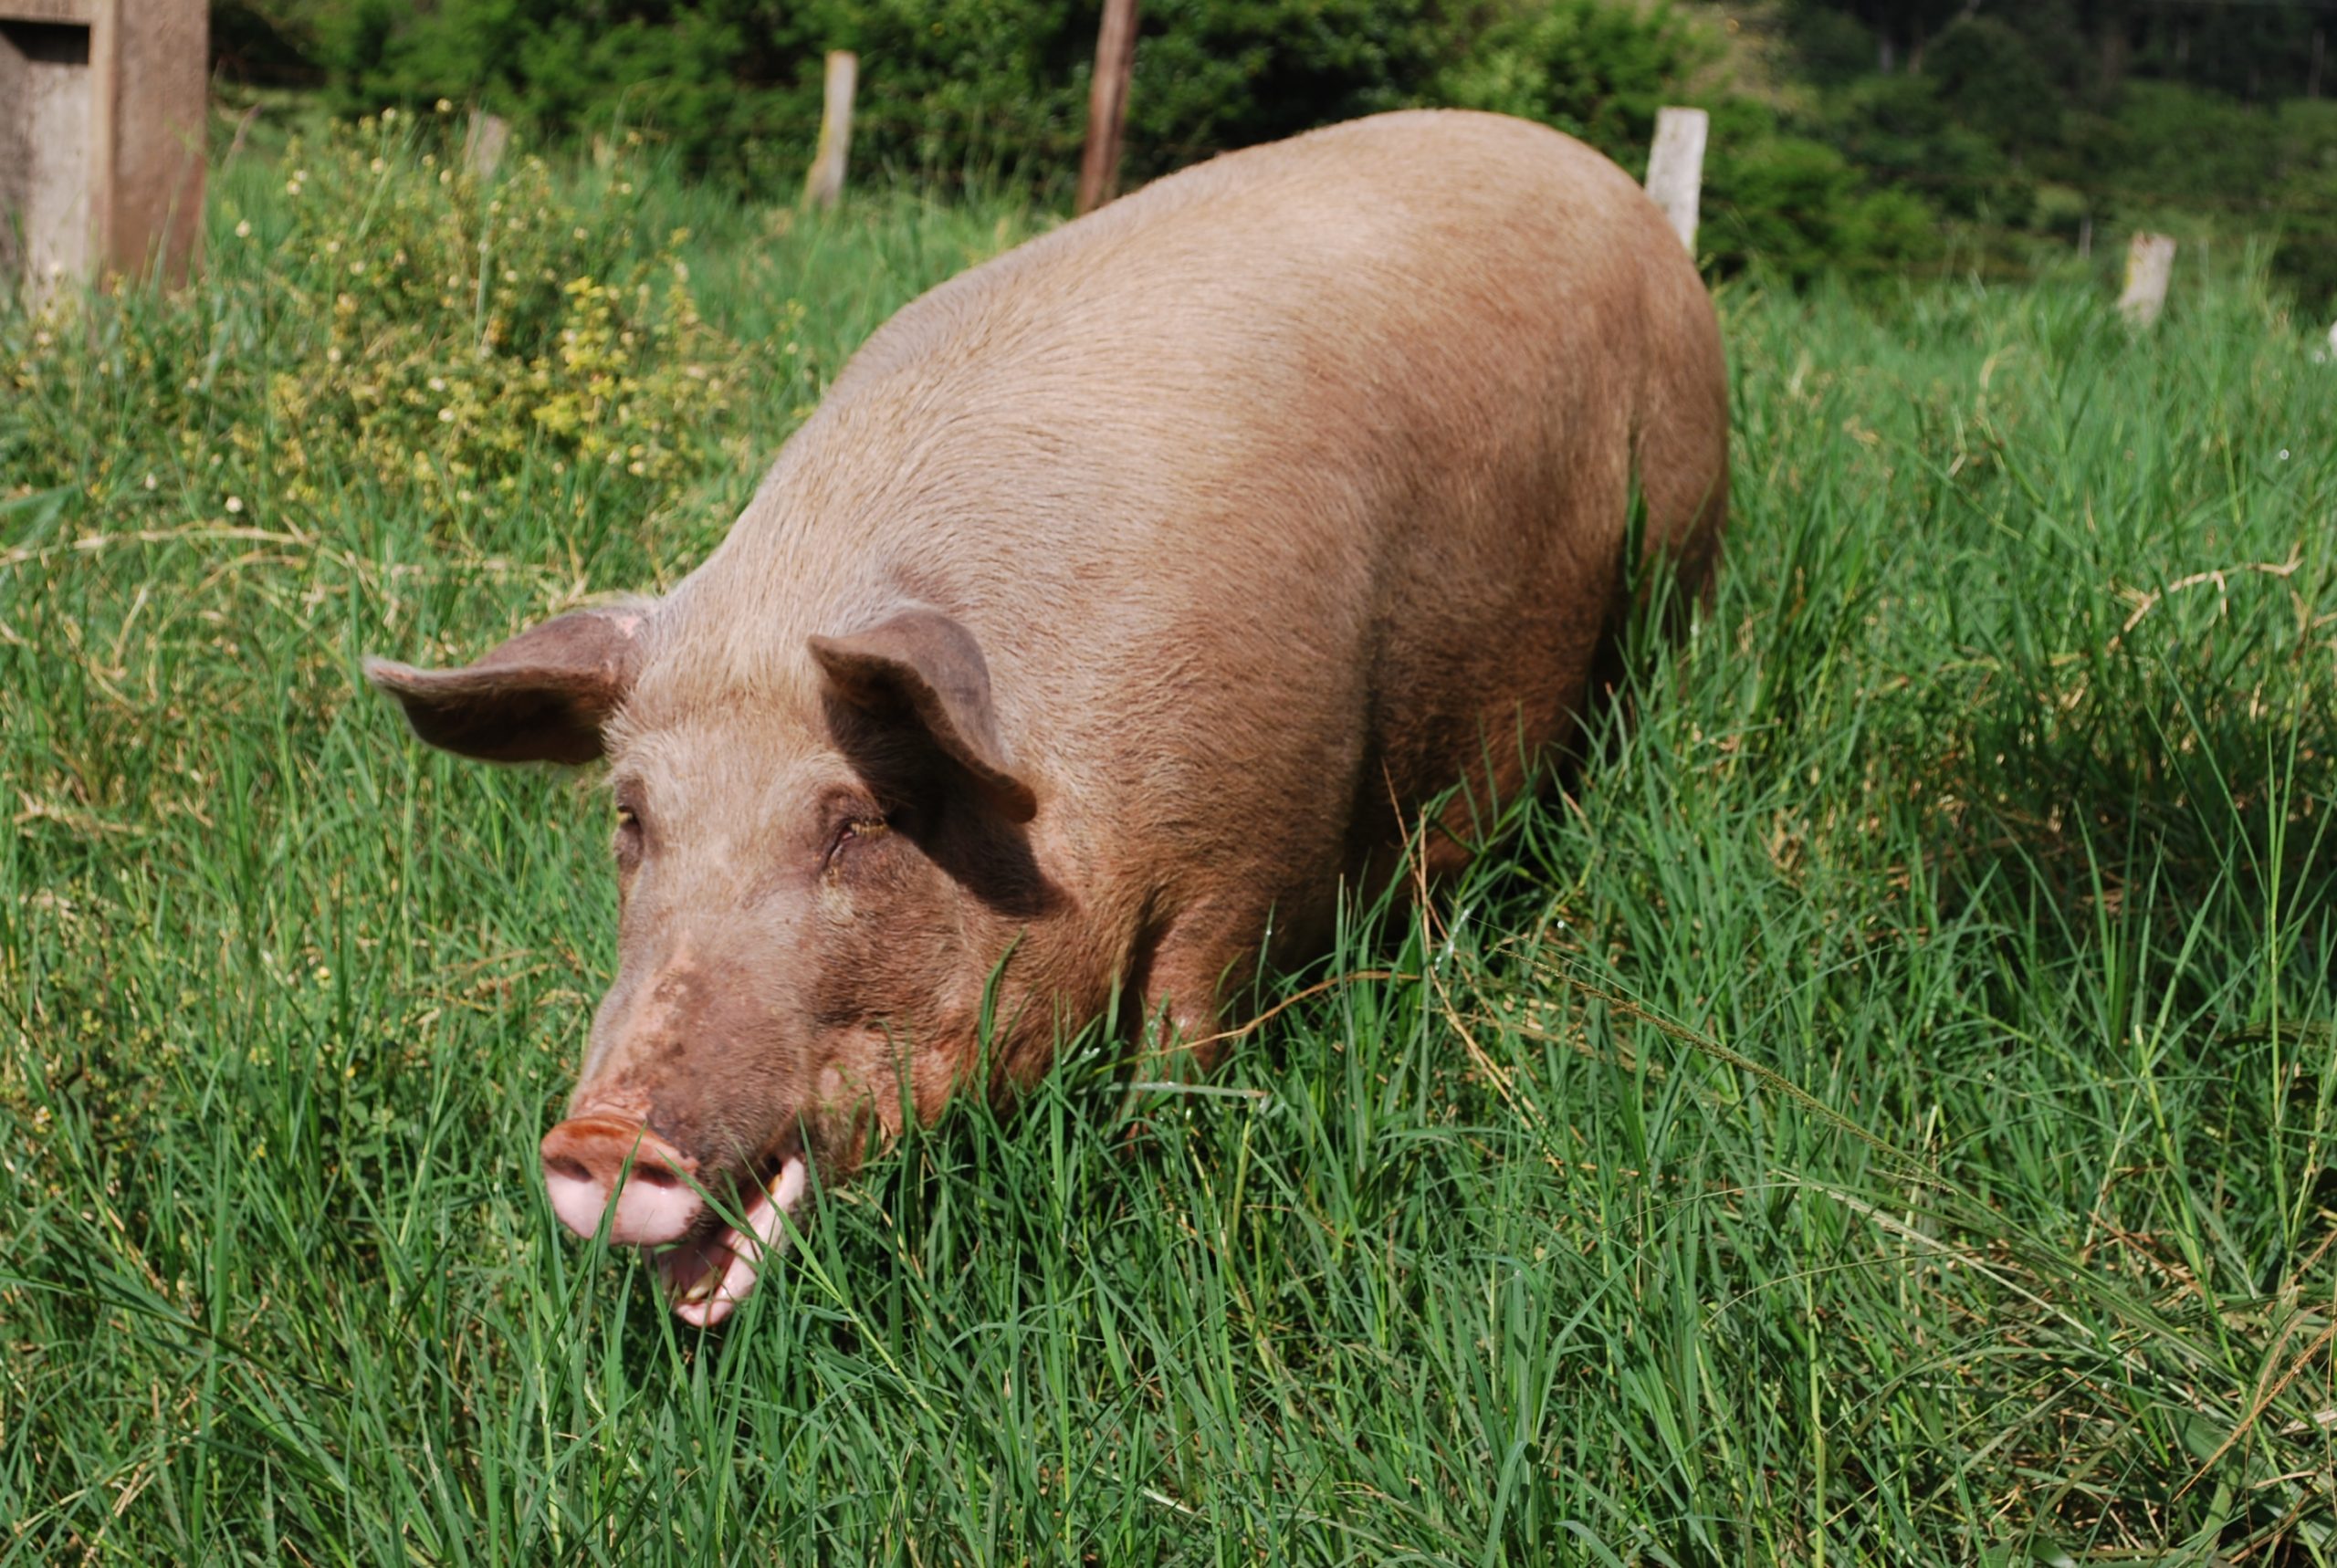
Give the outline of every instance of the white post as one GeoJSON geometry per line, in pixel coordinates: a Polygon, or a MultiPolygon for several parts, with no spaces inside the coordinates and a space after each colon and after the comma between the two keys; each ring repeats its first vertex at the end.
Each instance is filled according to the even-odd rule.
{"type": "Polygon", "coordinates": [[[830,209],[839,203],[844,188],[858,57],[851,51],[833,50],[825,57],[823,111],[815,156],[806,180],[805,202],[830,209]]]}
{"type": "Polygon", "coordinates": [[[2172,236],[2139,231],[2132,236],[2126,264],[2124,290],[2118,302],[2118,309],[2133,326],[2149,327],[2163,311],[2177,243],[2172,236]]]}
{"type": "Polygon", "coordinates": [[[1702,163],[1709,131],[1708,113],[1697,109],[1667,107],[1660,109],[1647,171],[1646,187],[1692,256],[1698,220],[1702,163]]]}
{"type": "Polygon", "coordinates": [[[467,165],[473,173],[484,180],[491,177],[498,166],[508,142],[510,131],[508,123],[498,115],[474,110],[466,136],[466,157],[467,165]]]}

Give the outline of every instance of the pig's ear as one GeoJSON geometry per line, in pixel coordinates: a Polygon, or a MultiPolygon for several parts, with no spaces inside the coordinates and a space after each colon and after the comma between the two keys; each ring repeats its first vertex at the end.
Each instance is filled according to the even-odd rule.
{"type": "Polygon", "coordinates": [[[811,637],[810,650],[841,696],[855,706],[881,717],[896,717],[917,724],[938,748],[964,769],[984,794],[1014,821],[1028,821],[1036,812],[1032,788],[1020,776],[998,734],[987,664],[976,638],[959,622],[938,611],[917,605],[850,635],[811,637]]]}
{"type": "Polygon", "coordinates": [[[603,755],[602,727],[624,699],[636,673],[646,608],[587,609],[560,616],[508,641],[468,667],[428,671],[374,657],[364,660],[364,674],[372,685],[397,699],[417,735],[429,744],[471,758],[501,762],[546,760],[568,763],[588,762],[603,755]]]}

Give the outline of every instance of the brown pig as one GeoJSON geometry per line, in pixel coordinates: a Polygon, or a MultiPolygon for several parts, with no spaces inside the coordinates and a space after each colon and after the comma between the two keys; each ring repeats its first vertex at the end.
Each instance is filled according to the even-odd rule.
{"type": "Polygon", "coordinates": [[[1650,199],[1612,162],[1555,131],[1493,115],[1408,111],[1344,124],[1193,167],[947,282],[896,314],[853,359],[712,557],[664,598],[562,614],[457,670],[367,664],[425,741],[477,758],[610,763],[621,905],[618,974],[599,1008],[569,1113],[540,1146],[552,1207],[571,1229],[657,1250],[677,1312],[706,1324],[743,1298],[815,1166],[831,1182],[850,1171],[873,1125],[932,1115],[986,1059],[997,1091],[1041,1072],[1062,1034],[1121,1002],[1123,1028],[1204,1041],[1257,967],[1319,954],[1343,889],[1369,892],[1399,868],[1408,825],[1444,800],[1424,852],[1432,873],[1469,854],[1476,821],[1569,736],[1622,604],[1631,494],[1643,500],[1646,541],[1694,595],[1713,568],[1726,507],[1726,387],[1714,312],[1690,259],[1650,199]],[[987,991],[995,1022],[987,1058],[978,1049],[987,991]]]}

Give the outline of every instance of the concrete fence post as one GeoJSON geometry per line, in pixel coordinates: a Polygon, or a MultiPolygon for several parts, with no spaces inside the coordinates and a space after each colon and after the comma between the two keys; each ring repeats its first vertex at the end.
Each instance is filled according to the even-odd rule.
{"type": "Polygon", "coordinates": [[[1646,187],[1692,256],[1695,254],[1695,236],[1698,225],[1702,166],[1709,132],[1709,116],[1703,110],[1667,107],[1660,109],[1647,171],[1646,187]]]}
{"type": "Polygon", "coordinates": [[[831,209],[840,202],[845,186],[854,100],[856,90],[857,56],[852,51],[833,50],[826,54],[822,122],[814,158],[807,177],[804,193],[805,204],[831,209]]]}
{"type": "Polygon", "coordinates": [[[2131,324],[2147,328],[2156,320],[2164,308],[2177,244],[2172,236],[2138,231],[2131,239],[2126,262],[2124,288],[2116,307],[2131,324]]]}
{"type": "Polygon", "coordinates": [[[508,122],[497,115],[474,110],[466,138],[466,159],[467,166],[474,174],[483,179],[491,177],[498,166],[508,142],[510,131],[508,122]]]}
{"type": "Polygon", "coordinates": [[[208,0],[0,0],[0,273],[20,278],[35,298],[108,272],[138,273],[153,265],[167,282],[182,279],[199,245],[206,152],[208,0]]]}

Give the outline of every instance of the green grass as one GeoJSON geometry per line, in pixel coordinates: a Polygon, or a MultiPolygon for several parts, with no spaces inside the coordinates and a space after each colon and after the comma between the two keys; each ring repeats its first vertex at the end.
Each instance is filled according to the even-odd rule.
{"type": "Polygon", "coordinates": [[[1735,523],[1717,601],[1687,646],[1649,653],[1636,725],[1427,912],[1368,918],[1206,1085],[1130,1097],[1128,1064],[1084,1046],[1016,1111],[965,1106],[819,1206],[799,1253],[714,1337],[673,1323],[635,1260],[568,1239],[540,1199],[532,1146],[561,1101],[613,946],[605,805],[587,778],[467,767],[420,749],[352,676],[360,652],[470,653],[583,592],[669,582],[708,549],[822,381],[900,302],[1032,227],[1026,214],[875,198],[825,224],[724,205],[636,165],[525,184],[545,213],[512,256],[608,279],[685,259],[703,328],[625,295],[632,406],[606,417],[670,455],[636,476],[533,419],[585,382],[505,392],[449,423],[417,389],[559,349],[557,310],[481,359],[482,289],[433,300],[358,293],[352,353],[330,364],[337,295],[378,289],[390,256],[476,235],[486,193],[417,167],[418,142],[372,128],[287,193],[288,166],[246,160],[215,182],[207,277],[175,300],[133,290],[50,319],[0,321],[0,1563],[1906,1563],[2334,1561],[2337,925],[2337,373],[2245,277],[2186,284],[2154,335],[2130,338],[2093,291],[1935,287],[1875,299],[1725,294],[1738,416],[1735,523]]]}

